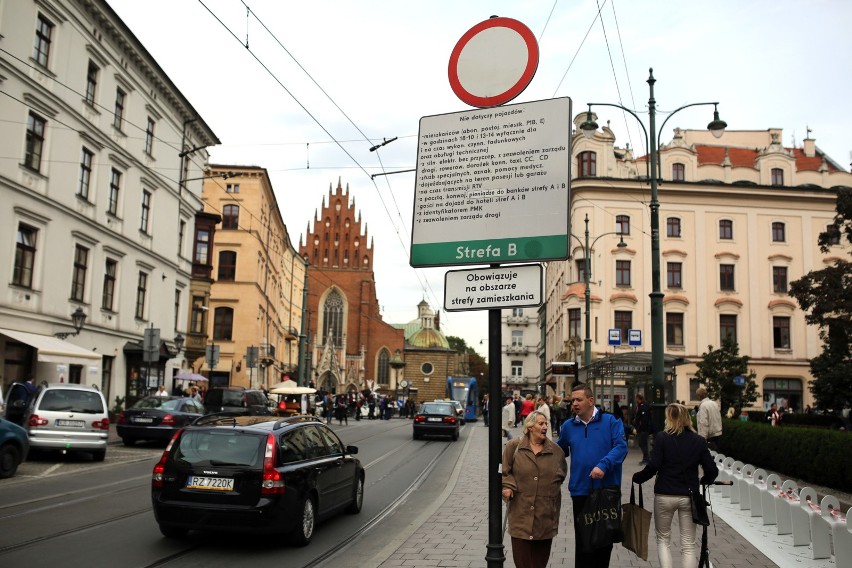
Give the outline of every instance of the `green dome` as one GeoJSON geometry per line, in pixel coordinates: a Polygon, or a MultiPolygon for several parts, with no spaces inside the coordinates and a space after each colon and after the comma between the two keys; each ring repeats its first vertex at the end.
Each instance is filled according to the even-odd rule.
{"type": "Polygon", "coordinates": [[[431,348],[440,348],[449,349],[449,344],[445,336],[440,332],[432,328],[422,328],[411,336],[409,340],[408,340],[412,347],[417,348],[422,348],[426,349],[431,348]]]}

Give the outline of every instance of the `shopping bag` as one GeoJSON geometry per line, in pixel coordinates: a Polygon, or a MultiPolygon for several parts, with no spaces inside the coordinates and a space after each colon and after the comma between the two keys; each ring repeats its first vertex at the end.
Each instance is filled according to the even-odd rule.
{"type": "Polygon", "coordinates": [[[622,505],[622,523],[623,537],[622,546],[633,552],[640,558],[647,561],[648,557],[648,543],[650,524],[652,516],[651,511],[644,509],[642,485],[639,485],[639,500],[636,505],[634,484],[631,484],[630,502],[622,505]]]}
{"type": "Polygon", "coordinates": [[[621,493],[619,487],[609,487],[593,488],[588,496],[582,510],[575,514],[575,522],[579,524],[580,547],[582,551],[589,552],[610,545],[615,542],[621,542],[622,538],[621,515],[621,493]]]}
{"type": "Polygon", "coordinates": [[[705,496],[699,492],[694,492],[690,489],[690,495],[692,518],[694,523],[698,525],[708,526],[710,524],[707,509],[707,502],[705,496]]]}

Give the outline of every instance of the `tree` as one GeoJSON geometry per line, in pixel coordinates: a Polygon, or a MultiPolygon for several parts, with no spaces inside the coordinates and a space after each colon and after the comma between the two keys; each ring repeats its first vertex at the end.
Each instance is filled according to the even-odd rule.
{"type": "Polygon", "coordinates": [[[488,392],[489,378],[489,369],[488,364],[482,356],[471,347],[467,345],[465,339],[455,336],[446,336],[451,349],[467,357],[467,371],[469,375],[477,379],[480,395],[488,392]]]}
{"type": "Polygon", "coordinates": [[[697,371],[695,376],[707,389],[709,398],[720,400],[722,413],[726,413],[729,407],[740,409],[751,404],[758,399],[755,380],[756,373],[748,369],[749,356],[739,356],[739,345],[727,337],[718,350],[714,350],[712,346],[708,346],[708,352],[702,354],[701,360],[697,362],[697,371]],[[745,385],[739,387],[733,382],[736,376],[741,376],[745,378],[745,385]]]}
{"type": "MultiPolygon", "coordinates": [[[[823,342],[823,353],[810,360],[810,369],[814,379],[809,386],[819,408],[838,412],[852,400],[852,317],[852,262],[837,257],[833,264],[820,270],[810,272],[791,284],[789,294],[796,299],[804,313],[807,324],[819,326],[819,334],[823,342]]],[[[838,191],[834,221],[817,237],[821,252],[825,253],[845,243],[852,246],[852,189],[845,188],[838,191]]],[[[847,252],[852,254],[852,248],[846,247],[847,252]]]]}

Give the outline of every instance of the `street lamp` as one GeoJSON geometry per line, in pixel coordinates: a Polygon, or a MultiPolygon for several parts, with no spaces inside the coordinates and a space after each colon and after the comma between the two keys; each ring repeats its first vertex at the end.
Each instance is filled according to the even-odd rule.
{"type": "Polygon", "coordinates": [[[718,102],[704,102],[687,104],[676,109],[668,115],[658,133],[655,123],[656,115],[656,102],[654,96],[654,85],[656,81],[653,76],[653,69],[650,67],[648,81],[650,94],[648,103],[649,113],[649,126],[646,130],[644,123],[635,112],[621,105],[608,103],[588,103],[587,119],[579,126],[586,138],[593,138],[598,126],[592,118],[592,105],[615,107],[627,112],[637,119],[645,135],[647,145],[646,152],[649,158],[651,197],[649,206],[651,219],[651,258],[652,270],[651,315],[651,371],[653,387],[653,413],[654,423],[658,428],[662,428],[665,407],[664,390],[663,295],[660,284],[660,245],[659,222],[658,179],[657,171],[659,154],[656,142],[667,121],[680,110],[695,106],[714,105],[714,117],[707,127],[715,138],[720,138],[728,124],[720,120],[717,108],[718,102]]]}
{"type": "Polygon", "coordinates": [[[185,343],[185,337],[178,332],[173,339],[174,344],[176,352],[176,355],[180,353],[185,343]]]}
{"type": "MultiPolygon", "coordinates": [[[[585,245],[583,246],[584,254],[584,273],[585,295],[585,327],[584,350],[584,367],[588,367],[591,362],[591,344],[592,342],[590,334],[590,275],[591,265],[590,258],[591,252],[596,242],[602,237],[609,235],[619,235],[619,239],[618,248],[624,248],[628,245],[623,241],[623,233],[617,231],[604,233],[595,238],[590,247],[589,242],[589,221],[588,214],[585,215],[585,245]]],[[[571,234],[579,243],[580,239],[575,235],[571,234]]]]}
{"type": "Polygon", "coordinates": [[[77,309],[73,312],[71,316],[74,332],[60,332],[53,334],[56,337],[63,340],[70,336],[76,336],[79,334],[83,327],[87,318],[87,314],[83,311],[81,307],[77,307],[77,309]]]}

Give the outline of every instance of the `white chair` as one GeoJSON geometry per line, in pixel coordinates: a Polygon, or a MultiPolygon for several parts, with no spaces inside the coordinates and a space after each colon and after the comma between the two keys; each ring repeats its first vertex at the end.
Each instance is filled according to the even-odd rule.
{"type": "Polygon", "coordinates": [[[793,508],[797,508],[799,504],[798,488],[796,482],[787,479],[782,485],[781,490],[776,501],[777,535],[786,535],[792,533],[792,527],[791,512],[793,508]]]}
{"type": "Polygon", "coordinates": [[[761,496],[763,517],[763,525],[773,525],[777,524],[776,502],[778,501],[781,491],[782,481],[779,475],[773,473],[766,477],[766,489],[761,496]]]}
{"type": "Polygon", "coordinates": [[[750,464],[745,464],[741,470],[741,477],[739,481],[740,487],[739,493],[740,501],[740,510],[750,510],[751,487],[753,483],[752,477],[755,470],[754,466],[750,464]]]}
{"type": "Polygon", "coordinates": [[[763,516],[763,496],[767,490],[767,484],[766,482],[768,474],[764,469],[759,468],[754,470],[749,488],[750,492],[750,503],[751,517],[763,516]]]}
{"type": "MultiPolygon", "coordinates": [[[[723,461],[723,465],[720,471],[724,473],[725,481],[734,481],[733,472],[733,465],[735,462],[734,458],[730,457],[726,457],[723,461]]],[[[731,498],[732,485],[721,485],[721,492],[723,497],[727,498],[731,498]]]]}
{"type": "Polygon", "coordinates": [[[839,512],[840,506],[839,500],[835,497],[831,495],[826,495],[820,502],[819,508],[816,511],[816,515],[811,512],[810,519],[810,527],[812,546],[812,555],[813,559],[823,559],[831,557],[831,549],[832,525],[836,522],[832,512],[839,512]]]}
{"type": "Polygon", "coordinates": [[[742,470],[745,465],[742,461],[737,460],[732,464],[731,475],[731,479],[733,483],[730,494],[730,500],[731,504],[739,504],[741,500],[741,482],[743,478],[742,470]]]}
{"type": "MultiPolygon", "coordinates": [[[[832,534],[834,547],[835,563],[836,567],[852,566],[852,535],[850,523],[852,518],[852,507],[847,512],[845,518],[840,517],[832,525],[832,534]]],[[[840,510],[835,512],[839,517],[840,510]]]]}
{"type": "Polygon", "coordinates": [[[812,506],[815,506],[817,501],[817,494],[815,490],[809,487],[803,487],[799,493],[799,499],[798,506],[791,507],[791,518],[793,541],[793,546],[808,546],[811,542],[811,526],[810,519],[812,515],[817,514],[812,506]]]}
{"type": "MultiPolygon", "coordinates": [[[[714,456],[714,460],[719,471],[719,473],[717,477],[717,481],[728,481],[728,475],[725,469],[724,462],[726,458],[723,454],[717,453],[714,456]]],[[[718,493],[722,492],[722,486],[718,485],[711,486],[711,491],[718,493]]]]}

